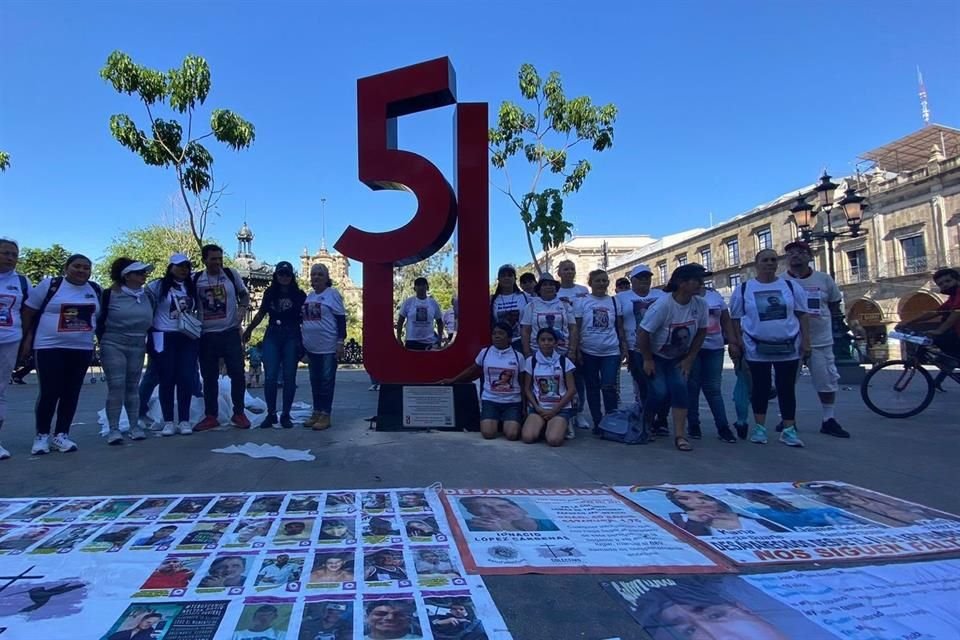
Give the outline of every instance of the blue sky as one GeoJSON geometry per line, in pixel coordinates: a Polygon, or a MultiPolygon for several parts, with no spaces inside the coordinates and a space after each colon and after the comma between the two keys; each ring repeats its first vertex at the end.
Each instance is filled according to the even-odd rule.
{"type": "MultiPolygon", "coordinates": [[[[58,243],[96,257],[119,230],[159,222],[176,190],[173,172],[147,166],[109,137],[108,116],[123,111],[144,122],[143,106],[114,92],[97,74],[110,51],[120,48],[141,63],[164,69],[177,66],[188,52],[206,57],[212,67],[213,87],[206,106],[232,108],[256,124],[257,140],[251,149],[238,153],[214,144],[216,175],[230,190],[211,232],[231,250],[246,207],[258,258],[295,260],[305,244],[314,252],[321,242],[320,197],[327,198],[327,242],[331,246],[348,223],[373,231],[400,227],[415,211],[415,198],[400,192],[371,192],[357,180],[355,79],[446,54],[455,63],[460,100],[489,102],[493,118],[502,99],[519,99],[515,75],[522,62],[561,72],[568,95],[588,94],[597,102],[615,102],[620,110],[613,149],[590,159],[595,168],[581,192],[567,203],[567,213],[579,234],[664,234],[725,219],[814,179],[824,165],[835,175],[852,170],[858,154],[920,128],[915,65],[924,71],[934,122],[960,127],[960,61],[955,48],[960,36],[960,4],[952,0],[843,2],[730,1],[632,2],[392,2],[7,2],[0,3],[0,148],[13,154],[13,167],[0,177],[0,235],[16,236],[26,247],[58,243]]],[[[431,158],[449,177],[452,166],[450,109],[402,119],[399,145],[431,158]]],[[[527,259],[521,224],[505,197],[491,190],[491,265],[527,259]]]]}

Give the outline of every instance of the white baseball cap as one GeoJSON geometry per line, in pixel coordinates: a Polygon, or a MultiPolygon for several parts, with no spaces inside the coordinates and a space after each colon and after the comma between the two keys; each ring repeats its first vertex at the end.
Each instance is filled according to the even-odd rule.
{"type": "Polygon", "coordinates": [[[168,264],[176,265],[181,264],[185,262],[191,262],[188,256],[182,253],[173,253],[170,258],[168,264]]]}
{"type": "Polygon", "coordinates": [[[132,263],[126,267],[121,271],[121,275],[124,276],[130,273],[138,272],[142,271],[148,273],[148,274],[152,272],[154,268],[153,266],[142,262],[137,261],[132,263]]]}
{"type": "Polygon", "coordinates": [[[631,278],[636,277],[643,274],[651,274],[653,273],[651,269],[648,265],[644,264],[639,264],[631,270],[630,274],[629,274],[631,278]]]}

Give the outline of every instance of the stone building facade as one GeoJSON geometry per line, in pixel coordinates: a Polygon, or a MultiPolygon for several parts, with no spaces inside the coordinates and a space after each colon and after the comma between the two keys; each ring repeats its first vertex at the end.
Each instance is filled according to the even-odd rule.
{"type": "MultiPolygon", "coordinates": [[[[572,260],[576,266],[577,274],[576,279],[578,283],[586,284],[588,273],[594,269],[607,268],[612,264],[639,250],[656,242],[656,238],[646,235],[621,236],[613,235],[611,236],[576,236],[546,252],[541,252],[536,256],[541,270],[556,275],[557,265],[563,260],[572,260]]],[[[527,272],[537,273],[531,262],[517,267],[518,275],[527,272]]]]}

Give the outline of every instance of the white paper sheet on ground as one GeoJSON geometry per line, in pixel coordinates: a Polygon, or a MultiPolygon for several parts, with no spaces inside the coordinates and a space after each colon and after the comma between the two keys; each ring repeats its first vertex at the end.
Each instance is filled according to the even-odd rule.
{"type": "Polygon", "coordinates": [[[217,453],[236,454],[246,455],[255,458],[276,458],[291,462],[296,461],[312,461],[316,459],[309,450],[287,449],[276,445],[262,444],[246,443],[242,445],[233,445],[223,448],[213,449],[212,451],[217,453]]]}

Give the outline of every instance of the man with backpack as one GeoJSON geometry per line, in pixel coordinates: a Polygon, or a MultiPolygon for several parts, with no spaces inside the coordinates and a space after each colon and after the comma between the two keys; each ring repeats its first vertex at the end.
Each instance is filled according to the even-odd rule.
{"type": "Polygon", "coordinates": [[[236,271],[223,266],[223,249],[217,245],[209,244],[202,247],[201,254],[205,270],[193,275],[193,280],[202,321],[202,331],[200,339],[199,358],[203,388],[205,416],[193,429],[198,432],[219,427],[218,406],[220,359],[224,361],[231,384],[231,398],[233,409],[232,424],[238,428],[249,429],[251,425],[244,413],[245,382],[244,377],[244,358],[241,323],[249,305],[249,293],[236,271]]]}

